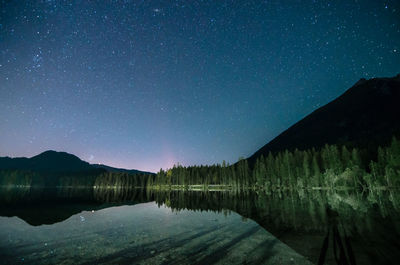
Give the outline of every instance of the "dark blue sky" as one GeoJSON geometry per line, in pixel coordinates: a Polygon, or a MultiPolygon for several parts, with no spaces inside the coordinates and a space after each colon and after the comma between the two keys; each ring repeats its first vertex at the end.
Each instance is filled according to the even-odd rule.
{"type": "Polygon", "coordinates": [[[395,75],[400,72],[400,5],[399,1],[189,1],[27,1],[15,0],[0,2],[0,156],[32,156],[49,149],[70,152],[87,161],[121,167],[155,171],[178,162],[184,165],[217,163],[223,160],[234,162],[241,156],[247,157],[282,131],[315,109],[338,96],[359,79],[395,75]]]}

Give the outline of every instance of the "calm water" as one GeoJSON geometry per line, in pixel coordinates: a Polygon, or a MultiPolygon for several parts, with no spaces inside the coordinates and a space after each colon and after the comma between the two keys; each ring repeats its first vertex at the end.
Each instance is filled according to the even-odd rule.
{"type": "Polygon", "coordinates": [[[326,264],[400,264],[400,231],[399,198],[396,191],[364,194],[349,192],[274,193],[270,194],[249,192],[244,193],[224,192],[154,192],[125,189],[83,189],[75,190],[69,189],[0,189],[0,264],[232,264],[326,264]]]}

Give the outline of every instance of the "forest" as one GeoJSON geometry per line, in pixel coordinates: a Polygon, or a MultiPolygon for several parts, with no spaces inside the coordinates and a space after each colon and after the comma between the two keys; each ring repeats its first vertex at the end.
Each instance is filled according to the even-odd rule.
{"type": "Polygon", "coordinates": [[[376,151],[376,155],[372,155],[365,150],[360,150],[356,148],[349,149],[345,146],[326,145],[320,150],[313,149],[301,151],[296,149],[292,152],[288,151],[280,152],[274,155],[270,153],[267,157],[260,156],[253,166],[249,166],[248,161],[243,159],[232,165],[225,163],[208,166],[195,166],[185,167],[177,165],[170,169],[166,170],[161,169],[156,176],[149,178],[147,186],[160,188],[167,187],[189,188],[201,185],[205,188],[222,185],[224,189],[262,189],[266,190],[283,189],[325,189],[343,187],[365,189],[395,187],[400,186],[400,141],[393,137],[391,144],[386,147],[379,147],[376,151]]]}
{"type": "Polygon", "coordinates": [[[83,172],[79,174],[40,174],[35,172],[20,170],[0,170],[0,186],[4,186],[71,187],[91,187],[98,189],[121,187],[156,189],[167,189],[208,190],[212,189],[235,190],[250,189],[259,190],[324,189],[342,188],[371,189],[382,189],[400,187],[400,141],[393,137],[390,145],[385,147],[379,147],[373,156],[366,150],[354,148],[350,149],[345,146],[327,145],[320,149],[286,151],[259,157],[253,165],[249,165],[248,160],[242,159],[232,165],[225,163],[208,166],[191,166],[185,167],[178,164],[167,170],[162,169],[156,174],[134,174],[111,172],[83,172]]]}

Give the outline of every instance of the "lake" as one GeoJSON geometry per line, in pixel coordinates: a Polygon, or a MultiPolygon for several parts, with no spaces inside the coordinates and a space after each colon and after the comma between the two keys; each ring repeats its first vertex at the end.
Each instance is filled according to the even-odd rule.
{"type": "Polygon", "coordinates": [[[244,192],[222,191],[203,192],[199,191],[158,191],[118,188],[88,189],[36,189],[26,188],[1,188],[0,193],[0,264],[398,264],[400,260],[400,217],[400,196],[395,191],[377,191],[368,193],[321,191],[297,192],[291,191],[270,193],[249,191],[244,192]]]}

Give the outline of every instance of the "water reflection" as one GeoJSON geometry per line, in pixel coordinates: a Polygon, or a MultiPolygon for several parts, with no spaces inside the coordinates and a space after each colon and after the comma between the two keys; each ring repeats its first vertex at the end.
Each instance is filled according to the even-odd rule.
{"type": "MultiPolygon", "coordinates": [[[[286,245],[315,264],[397,264],[400,258],[400,245],[398,241],[400,228],[399,207],[399,194],[393,191],[382,191],[371,193],[356,193],[351,191],[333,192],[314,191],[310,192],[263,193],[251,192],[229,192],[169,191],[157,192],[150,190],[115,188],[73,189],[60,189],[52,190],[18,189],[1,190],[0,195],[0,216],[17,216],[32,225],[51,224],[58,223],[84,212],[107,210],[110,206],[129,205],[154,201],[160,207],[166,206],[174,213],[183,213],[185,217],[189,211],[198,217],[214,213],[224,216],[233,216],[240,215],[241,220],[251,219],[286,245]]],[[[217,250],[212,256],[217,260],[221,260],[228,248],[226,244],[222,249],[217,250]]],[[[208,243],[204,242],[198,245],[198,252],[210,248],[208,243]]],[[[235,222],[229,226],[231,230],[241,230],[241,224],[235,222]]],[[[253,238],[253,230],[244,231],[245,238],[253,238]]],[[[155,210],[148,214],[157,215],[155,210]]],[[[107,259],[103,262],[110,262],[114,259],[107,259]]],[[[212,229],[223,229],[214,226],[212,229]]]]}
{"type": "Polygon", "coordinates": [[[70,217],[83,211],[94,211],[114,206],[125,205],[132,205],[152,201],[152,199],[147,197],[144,189],[104,189],[82,188],[59,188],[55,189],[49,188],[2,188],[0,191],[0,216],[4,216],[9,217],[16,216],[33,226],[37,226],[45,224],[52,224],[64,221],[70,217]]]}

